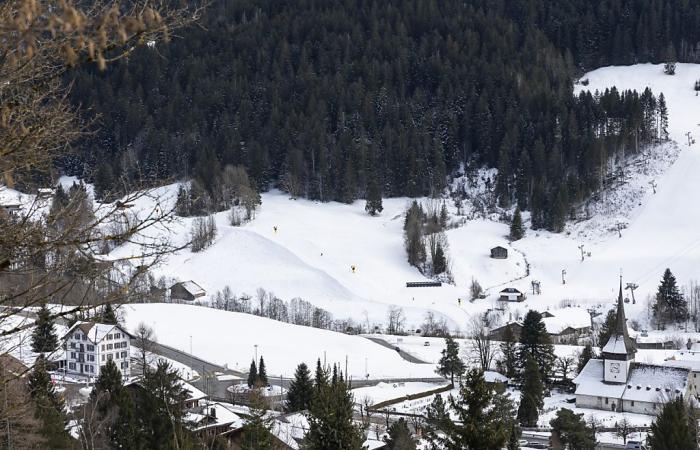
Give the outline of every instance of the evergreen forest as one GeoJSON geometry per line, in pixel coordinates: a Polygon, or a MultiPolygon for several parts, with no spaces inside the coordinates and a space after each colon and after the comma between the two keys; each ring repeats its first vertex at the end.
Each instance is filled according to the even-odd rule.
{"type": "Polygon", "coordinates": [[[214,0],[199,25],[177,31],[170,42],[143,47],[105,72],[85,67],[76,72],[70,99],[100,125],[101,130],[81,140],[72,156],[59,161],[65,171],[95,182],[97,195],[108,198],[144,182],[191,179],[214,197],[227,167],[243,167],[259,192],[278,187],[294,196],[327,201],[351,202],[378,188],[382,196],[440,196],[451,178],[485,166],[499,169],[492,186],[501,207],[517,206],[532,213],[532,227],[560,231],[572,208],[606,185],[611,160],[618,160],[666,138],[666,106],[661,92],[610,91],[573,95],[573,85],[585,71],[612,64],[700,61],[700,2],[684,0],[467,0],[458,3],[433,0],[297,0],[214,0]]]}

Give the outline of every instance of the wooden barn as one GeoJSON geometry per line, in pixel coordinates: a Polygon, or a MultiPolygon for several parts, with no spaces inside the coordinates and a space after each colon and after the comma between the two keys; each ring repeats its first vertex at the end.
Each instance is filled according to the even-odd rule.
{"type": "Polygon", "coordinates": [[[495,246],[497,247],[493,247],[490,251],[490,254],[491,258],[498,259],[507,259],[508,255],[508,251],[505,247],[499,246],[495,246]]]}
{"type": "Polygon", "coordinates": [[[171,301],[193,301],[206,295],[206,291],[195,282],[190,280],[191,281],[179,282],[170,287],[170,297],[171,301]]]}

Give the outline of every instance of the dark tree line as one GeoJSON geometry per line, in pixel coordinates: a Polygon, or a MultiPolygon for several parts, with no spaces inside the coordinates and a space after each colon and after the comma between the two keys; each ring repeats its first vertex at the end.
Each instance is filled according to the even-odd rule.
{"type": "Polygon", "coordinates": [[[680,0],[638,0],[496,1],[438,2],[434,0],[367,2],[362,0],[278,2],[273,0],[229,2],[214,1],[200,26],[182,32],[183,38],[154,49],[141,49],[106,74],[83,69],[73,90],[73,100],[99,114],[103,131],[83,142],[75,156],[62,162],[69,170],[93,180],[98,194],[129,186],[139,179],[193,178],[213,199],[219,195],[225,167],[244,167],[259,191],[276,185],[295,196],[349,202],[362,197],[438,195],[450,177],[464,167],[498,167],[496,190],[501,206],[517,203],[532,213],[532,226],[560,230],[570,208],[603,184],[608,159],[614,154],[627,154],[660,137],[658,126],[659,105],[652,93],[608,91],[599,95],[572,95],[572,81],[578,70],[616,63],[698,58],[700,6],[680,0]]]}

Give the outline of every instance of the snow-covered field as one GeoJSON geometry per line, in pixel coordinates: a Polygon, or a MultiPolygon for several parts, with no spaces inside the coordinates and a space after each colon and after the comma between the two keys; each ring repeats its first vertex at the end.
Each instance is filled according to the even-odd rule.
{"type": "Polygon", "coordinates": [[[344,371],[347,357],[348,374],[354,379],[364,379],[368,373],[371,379],[400,377],[417,378],[436,377],[433,364],[412,364],[402,359],[395,351],[378,345],[360,336],[353,336],[309,327],[297,326],[246,314],[221,311],[204,307],[176,304],[135,304],[122,307],[126,327],[133,332],[141,322],[154,328],[158,342],[189,352],[191,335],[193,353],[204,359],[236,370],[247,371],[256,352],[264,358],[269,377],[292,377],[298,363],[305,362],[312,370],[319,358],[329,364],[339,364],[344,371]]]}

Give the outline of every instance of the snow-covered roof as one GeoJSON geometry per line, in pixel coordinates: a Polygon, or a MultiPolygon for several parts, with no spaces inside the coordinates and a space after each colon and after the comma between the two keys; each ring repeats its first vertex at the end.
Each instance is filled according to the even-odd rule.
{"type": "Polygon", "coordinates": [[[546,328],[548,333],[553,334],[559,334],[567,328],[581,329],[591,326],[591,317],[589,312],[585,308],[571,307],[550,311],[551,317],[543,317],[542,321],[546,328]]]}
{"type": "Polygon", "coordinates": [[[625,400],[659,403],[679,395],[685,394],[689,376],[689,369],[656,365],[638,364],[633,364],[632,369],[627,382],[625,391],[622,398],[625,400]]]}
{"type": "Polygon", "coordinates": [[[510,288],[506,288],[500,291],[500,293],[520,294],[522,293],[521,291],[515,288],[509,287],[510,288]]]}
{"type": "Polygon", "coordinates": [[[94,322],[77,322],[64,334],[64,339],[68,338],[70,334],[74,332],[76,328],[79,329],[86,334],[89,340],[94,343],[99,343],[106,335],[110,333],[116,328],[121,332],[129,336],[131,335],[118,325],[98,323],[94,322]]]}
{"type": "Polygon", "coordinates": [[[620,335],[612,335],[609,339],[605,346],[602,348],[603,353],[622,354],[627,354],[627,345],[626,347],[624,336],[620,335]]]}
{"type": "Polygon", "coordinates": [[[182,387],[187,393],[187,400],[190,401],[205,399],[208,396],[203,392],[189,383],[185,382],[186,381],[181,381],[180,383],[182,387]]]}
{"type": "Polygon", "coordinates": [[[498,382],[502,383],[506,383],[510,380],[508,378],[497,372],[493,371],[485,371],[483,375],[484,375],[484,378],[487,383],[494,383],[498,382]]]}
{"type": "Polygon", "coordinates": [[[686,393],[689,373],[688,369],[665,366],[632,363],[627,384],[616,384],[604,382],[604,361],[600,359],[591,359],[573,381],[577,386],[575,394],[599,397],[607,397],[640,402],[658,403],[673,396],[686,393]]]}
{"type": "Polygon", "coordinates": [[[309,428],[309,423],[307,417],[302,413],[294,413],[290,414],[279,416],[273,421],[273,425],[271,431],[277,438],[288,446],[293,449],[299,449],[300,447],[298,442],[303,439],[309,428]]]}
{"type": "Polygon", "coordinates": [[[226,426],[233,430],[238,429],[244,426],[245,422],[239,415],[234,412],[225,404],[217,402],[209,402],[204,407],[202,414],[191,414],[188,421],[195,425],[199,424],[206,418],[211,421],[196,428],[195,431],[213,427],[226,426]]]}
{"type": "Polygon", "coordinates": [[[372,439],[368,439],[363,443],[363,448],[364,448],[368,450],[374,450],[383,448],[387,445],[386,444],[385,442],[381,440],[372,439]]]}
{"type": "Polygon", "coordinates": [[[575,395],[599,396],[615,398],[621,398],[626,385],[618,384],[603,383],[604,375],[604,361],[600,359],[591,359],[584,367],[579,374],[573,381],[577,385],[575,395]]]}
{"type": "Polygon", "coordinates": [[[677,352],[670,358],[664,362],[664,365],[672,367],[677,367],[686,368],[691,370],[695,372],[700,372],[700,353],[692,350],[689,351],[683,350],[677,352]]]}
{"type": "Polygon", "coordinates": [[[175,284],[182,287],[195,297],[202,296],[206,295],[206,291],[200,286],[192,280],[188,280],[190,281],[186,281],[175,284]]]}

